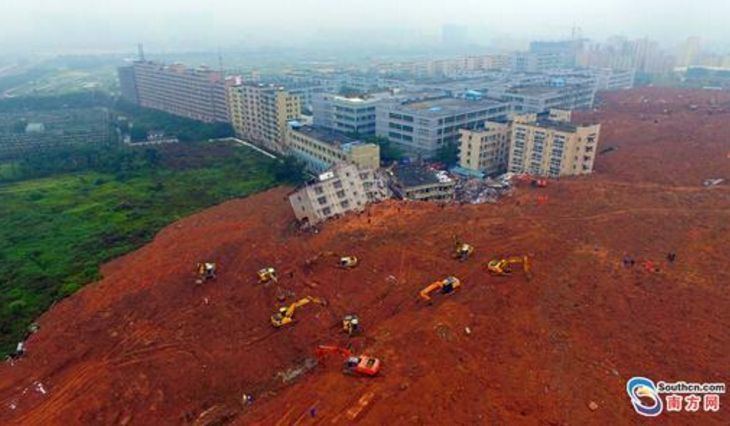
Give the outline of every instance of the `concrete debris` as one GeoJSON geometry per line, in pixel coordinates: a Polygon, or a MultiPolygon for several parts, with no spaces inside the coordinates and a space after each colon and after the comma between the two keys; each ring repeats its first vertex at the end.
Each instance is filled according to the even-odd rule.
{"type": "Polygon", "coordinates": [[[477,179],[467,179],[459,180],[455,188],[455,197],[457,202],[473,204],[496,203],[500,197],[511,194],[512,189],[511,174],[505,174],[495,178],[477,179]]]}
{"type": "Polygon", "coordinates": [[[590,401],[588,404],[588,408],[592,411],[596,411],[599,407],[598,404],[594,401],[590,401]]]}

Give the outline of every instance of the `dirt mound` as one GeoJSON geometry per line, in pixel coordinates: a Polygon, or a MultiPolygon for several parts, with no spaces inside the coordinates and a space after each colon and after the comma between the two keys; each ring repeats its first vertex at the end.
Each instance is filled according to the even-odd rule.
{"type": "MultiPolygon", "coordinates": [[[[647,89],[611,94],[604,99],[602,109],[583,118],[598,118],[605,123],[600,149],[615,148],[598,156],[595,176],[555,180],[544,190],[525,186],[496,205],[467,206],[388,202],[326,224],[318,234],[298,234],[282,188],[215,207],[169,226],[147,246],[104,267],[104,279],[58,304],[40,319],[41,330],[27,341],[28,356],[0,368],[0,422],[22,424],[150,424],[161,418],[170,423],[298,424],[314,422],[384,424],[640,423],[625,394],[625,380],[637,374],[661,380],[729,382],[729,324],[730,190],[727,185],[706,189],[700,181],[728,172],[730,113],[705,109],[716,92],[683,92],[647,89]],[[336,358],[312,368],[315,345],[333,343],[382,358],[382,375],[369,379],[344,376],[336,358]],[[525,253],[532,257],[534,277],[529,283],[519,272],[508,278],[489,277],[483,266],[491,257],[525,253]],[[307,295],[324,297],[329,306],[307,305],[297,311],[295,324],[276,330],[268,322],[276,307],[307,295]],[[417,302],[419,289],[452,273],[462,279],[463,287],[452,296],[436,295],[432,306],[417,302]],[[354,270],[337,269],[327,256],[310,265],[306,261],[323,250],[358,256],[362,263],[354,270]],[[220,264],[218,280],[195,286],[194,264],[212,258],[220,264]],[[474,258],[462,263],[449,258],[453,234],[476,246],[474,258]],[[341,317],[356,312],[366,328],[363,336],[349,339],[339,330],[341,317]],[[279,269],[279,284],[257,285],[254,271],[270,265],[279,269]],[[671,118],[646,106],[662,99],[674,109],[671,118]],[[621,260],[628,253],[639,263],[625,268],[621,260]],[[675,263],[664,260],[668,250],[679,255],[675,263]],[[646,271],[643,261],[653,261],[658,271],[646,271]],[[242,403],[243,393],[255,396],[252,405],[242,403]],[[684,110],[688,102],[706,106],[684,110]],[[537,203],[538,195],[547,195],[547,203],[537,203]]],[[[719,413],[667,414],[663,419],[680,423],[725,423],[725,409],[719,413]]]]}

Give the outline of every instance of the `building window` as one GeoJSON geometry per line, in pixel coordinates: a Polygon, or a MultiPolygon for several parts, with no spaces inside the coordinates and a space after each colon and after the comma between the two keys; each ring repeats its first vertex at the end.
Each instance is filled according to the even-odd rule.
{"type": "Polygon", "coordinates": [[[338,189],[342,188],[342,184],[341,181],[338,180],[333,183],[333,187],[336,189],[338,189]]]}
{"type": "Polygon", "coordinates": [[[327,198],[323,196],[323,197],[318,198],[318,201],[320,205],[325,205],[327,201],[326,199],[327,198]]]}
{"type": "Polygon", "coordinates": [[[341,190],[336,193],[336,194],[338,198],[344,198],[345,196],[345,191],[343,190],[341,190]]]}
{"type": "Polygon", "coordinates": [[[324,191],[322,187],[318,186],[314,188],[317,195],[319,195],[323,194],[324,191]]]}
{"type": "Polygon", "coordinates": [[[328,207],[327,207],[322,210],[323,215],[328,216],[331,214],[331,209],[328,207]]]}
{"type": "Polygon", "coordinates": [[[344,209],[348,209],[349,207],[349,201],[347,200],[345,200],[341,202],[341,207],[344,209]]]}

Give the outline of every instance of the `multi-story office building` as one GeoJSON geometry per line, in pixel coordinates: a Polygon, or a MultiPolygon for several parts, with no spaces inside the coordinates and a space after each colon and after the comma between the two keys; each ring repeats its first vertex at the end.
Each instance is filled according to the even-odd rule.
{"type": "Polygon", "coordinates": [[[583,44],[583,40],[579,39],[572,39],[574,40],[552,41],[534,41],[530,43],[529,52],[538,55],[551,55],[555,57],[559,68],[571,68],[575,66],[577,56],[582,49],[583,44]]]}
{"type": "Polygon", "coordinates": [[[290,93],[281,86],[269,85],[254,83],[243,83],[229,88],[229,106],[232,124],[238,136],[243,138],[266,149],[278,152],[285,152],[285,140],[289,121],[296,120],[300,117],[300,101],[299,97],[290,93]]]}
{"type": "Polygon", "coordinates": [[[393,169],[393,178],[391,181],[391,189],[398,198],[418,201],[448,202],[454,199],[455,188],[456,182],[444,172],[436,172],[419,165],[399,165],[393,169]]]}
{"type": "Polygon", "coordinates": [[[506,102],[489,99],[475,98],[471,100],[449,97],[438,98],[406,102],[388,103],[378,106],[376,110],[376,134],[386,138],[404,151],[408,155],[425,158],[432,158],[440,148],[450,144],[456,144],[459,140],[459,129],[473,129],[482,124],[485,120],[505,118],[510,111],[510,105],[506,102]]]}
{"type": "Polygon", "coordinates": [[[508,164],[508,171],[516,173],[528,173],[533,175],[555,177],[573,175],[587,174],[592,172],[600,131],[600,124],[578,126],[570,123],[570,111],[551,111],[550,117],[545,118],[532,113],[518,116],[510,123],[510,150],[508,164]]]}
{"type": "Polygon", "coordinates": [[[134,66],[124,66],[117,69],[120,86],[121,97],[127,101],[135,104],[139,104],[135,75],[134,66]]]}
{"type": "Polygon", "coordinates": [[[609,68],[596,68],[589,71],[596,77],[597,83],[597,90],[616,90],[629,89],[634,87],[635,73],[634,69],[625,70],[621,70],[609,68]]]}
{"type": "Polygon", "coordinates": [[[343,96],[327,93],[318,93],[313,96],[312,102],[314,121],[314,125],[337,131],[365,136],[375,134],[376,116],[376,106],[390,96],[386,93],[360,96],[343,96]]]}
{"type": "Polygon", "coordinates": [[[461,129],[460,135],[459,165],[463,168],[484,173],[490,176],[506,172],[508,163],[509,155],[510,123],[506,121],[485,121],[483,128],[473,130],[461,129]]]}
{"type": "Polygon", "coordinates": [[[536,53],[534,52],[515,52],[510,55],[510,59],[509,68],[515,72],[526,72],[531,73],[544,72],[549,70],[558,69],[563,66],[563,59],[559,54],[547,52],[536,53]]]}
{"type": "Polygon", "coordinates": [[[286,146],[290,152],[305,162],[309,170],[315,172],[322,172],[337,164],[345,162],[355,164],[362,168],[377,169],[380,165],[380,146],[372,143],[365,143],[344,134],[321,128],[306,126],[292,126],[287,130],[286,146]]]}
{"type": "Polygon", "coordinates": [[[544,83],[517,85],[507,85],[499,87],[490,88],[487,93],[489,96],[501,99],[512,104],[513,110],[518,113],[542,113],[554,108],[561,109],[571,109],[591,108],[594,104],[597,88],[595,76],[585,76],[557,77],[551,78],[544,83]]]}
{"type": "Polygon", "coordinates": [[[143,107],[160,110],[176,115],[205,122],[228,122],[229,120],[225,78],[222,74],[204,67],[190,69],[180,64],[166,65],[153,62],[140,60],[135,62],[131,67],[122,67],[118,71],[123,97],[143,107]]]}
{"type": "Polygon", "coordinates": [[[353,164],[339,164],[330,170],[319,175],[318,179],[302,187],[289,196],[289,200],[298,221],[304,225],[315,225],[332,217],[352,211],[362,211],[369,203],[383,200],[389,197],[390,193],[384,180],[375,169],[360,168],[353,164]]]}

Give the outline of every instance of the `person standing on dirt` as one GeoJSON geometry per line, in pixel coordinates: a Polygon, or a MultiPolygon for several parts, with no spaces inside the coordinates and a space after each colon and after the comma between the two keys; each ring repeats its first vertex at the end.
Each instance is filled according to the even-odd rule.
{"type": "Polygon", "coordinates": [[[676,259],[677,256],[675,252],[672,251],[667,254],[667,260],[670,262],[668,263],[673,263],[676,259]]]}

